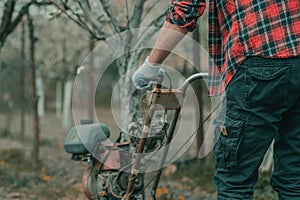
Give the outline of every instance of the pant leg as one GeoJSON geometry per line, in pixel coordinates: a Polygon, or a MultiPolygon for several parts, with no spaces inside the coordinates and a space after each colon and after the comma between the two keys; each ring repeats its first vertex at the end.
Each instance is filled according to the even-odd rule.
{"type": "Polygon", "coordinates": [[[258,169],[269,146],[273,139],[272,128],[267,128],[247,127],[243,126],[239,127],[230,127],[226,126],[228,136],[221,135],[215,147],[216,159],[216,172],[214,180],[218,193],[217,199],[222,200],[227,200],[231,199],[236,200],[248,200],[253,199],[254,186],[258,178],[258,169]],[[264,133],[270,133],[267,137],[264,133]]]}
{"type": "Polygon", "coordinates": [[[291,84],[289,88],[290,97],[289,97],[291,108],[283,115],[283,119],[280,126],[279,134],[275,141],[274,146],[274,170],[271,181],[271,184],[278,193],[279,200],[296,200],[300,199],[300,96],[300,83],[299,79],[300,75],[300,66],[297,66],[299,62],[294,61],[294,65],[292,69],[291,78],[290,80],[291,84]]]}
{"type": "Polygon", "coordinates": [[[234,199],[241,199],[245,200],[253,198],[253,189],[258,177],[258,169],[268,148],[278,131],[281,118],[287,106],[286,102],[289,67],[284,66],[280,63],[268,62],[270,60],[250,59],[242,65],[227,89],[226,94],[227,106],[225,123],[227,134],[225,135],[221,134],[215,146],[216,164],[216,171],[214,180],[218,193],[217,199],[221,200],[234,199]]]}

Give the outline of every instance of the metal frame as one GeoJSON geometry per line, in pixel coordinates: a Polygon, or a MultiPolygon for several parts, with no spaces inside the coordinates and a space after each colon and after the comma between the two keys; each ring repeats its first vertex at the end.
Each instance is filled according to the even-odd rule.
{"type": "Polygon", "coordinates": [[[183,84],[180,89],[161,89],[162,78],[156,83],[152,92],[152,97],[148,115],[147,116],[145,124],[143,128],[142,135],[139,147],[137,151],[137,156],[133,165],[132,164],[131,176],[129,179],[128,185],[125,196],[122,200],[130,199],[132,193],[135,180],[139,172],[138,167],[139,167],[145,145],[150,128],[151,120],[155,110],[158,104],[162,106],[167,110],[173,110],[175,111],[172,118],[170,126],[168,130],[167,136],[166,147],[161,158],[160,163],[161,168],[156,172],[158,173],[154,181],[151,193],[153,200],[156,200],[156,192],[163,169],[168,152],[169,148],[168,144],[171,142],[174,133],[184,97],[189,84],[196,80],[206,78],[208,77],[208,73],[197,73],[187,78],[183,84]]]}

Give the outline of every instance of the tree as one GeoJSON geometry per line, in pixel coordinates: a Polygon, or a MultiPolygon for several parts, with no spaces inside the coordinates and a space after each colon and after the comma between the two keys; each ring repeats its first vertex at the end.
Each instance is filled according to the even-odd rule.
{"type": "MultiPolygon", "coordinates": [[[[22,27],[21,34],[21,56],[22,64],[20,67],[20,88],[21,86],[20,93],[20,97],[21,101],[25,101],[25,69],[26,65],[25,50],[25,21],[23,18],[21,26],[22,27]]],[[[24,138],[25,132],[25,107],[23,103],[21,106],[21,127],[20,134],[21,138],[24,138]]]]}
{"type": "Polygon", "coordinates": [[[89,38],[85,32],[77,26],[76,26],[70,21],[64,18],[51,19],[48,15],[50,9],[43,11],[43,16],[35,17],[35,22],[37,25],[37,34],[41,36],[37,45],[38,50],[36,57],[41,75],[45,81],[50,80],[55,81],[57,91],[56,108],[58,118],[62,117],[62,123],[65,127],[69,127],[71,121],[69,117],[71,108],[70,106],[71,100],[65,100],[70,92],[68,89],[72,89],[73,80],[76,74],[76,69],[78,68],[84,57],[90,51],[88,46],[90,42],[89,38]]]}
{"type": "Polygon", "coordinates": [[[3,10],[0,25],[0,49],[2,48],[4,44],[6,39],[10,33],[12,33],[18,24],[22,19],[24,15],[28,14],[28,10],[31,5],[49,5],[49,2],[37,1],[38,0],[23,1],[11,0],[7,0],[5,1],[0,3],[0,7],[3,7],[3,10]]]}
{"type": "MultiPolygon", "coordinates": [[[[52,98],[51,94],[46,91],[52,91],[53,84],[57,83],[58,92],[58,101],[62,106],[64,89],[62,88],[69,79],[73,80],[76,73],[76,68],[78,68],[84,57],[88,52],[89,36],[80,28],[74,25],[71,21],[64,18],[55,19],[51,20],[49,13],[53,11],[53,6],[38,6],[32,5],[28,10],[35,23],[35,31],[36,35],[39,35],[39,39],[36,43],[36,49],[38,49],[35,54],[36,60],[37,79],[42,80],[44,83],[43,87],[38,87],[41,89],[45,88],[45,99],[49,102],[52,98]],[[62,98],[59,98],[60,93],[62,98]]],[[[14,32],[11,33],[4,45],[0,57],[1,60],[11,64],[6,65],[4,72],[12,71],[15,66],[19,67],[16,71],[17,79],[20,79],[20,92],[18,94],[18,99],[22,103],[19,105],[24,106],[25,102],[29,103],[29,99],[27,94],[27,101],[22,100],[22,93],[26,95],[26,90],[30,88],[26,86],[26,82],[22,83],[22,70],[27,66],[28,68],[28,50],[22,53],[22,49],[29,45],[29,40],[23,41],[22,43],[22,38],[26,38],[22,34],[22,26],[17,26],[14,32]],[[25,93],[21,91],[25,89],[25,93]],[[16,52],[20,52],[17,55],[16,52]],[[23,60],[22,57],[26,57],[23,60]]],[[[58,115],[61,116],[62,107],[58,108],[58,115]]],[[[24,77],[28,76],[27,70],[24,71],[24,77]]],[[[24,132],[22,127],[24,127],[21,121],[21,133],[24,132]]],[[[46,108],[50,108],[51,104],[45,104],[46,108]]],[[[42,99],[39,93],[39,106],[42,99]]],[[[64,110],[70,112],[70,108],[64,110]]],[[[21,110],[21,116],[25,116],[24,115],[21,110]]],[[[14,109],[18,104],[15,104],[14,109]]],[[[26,15],[24,19],[26,22],[26,15]]],[[[27,35],[27,28],[26,30],[26,37],[27,35]]]]}
{"type": "MultiPolygon", "coordinates": [[[[126,53],[119,58],[117,63],[119,76],[131,71],[138,66],[139,59],[144,51],[144,48],[136,51],[130,51],[133,45],[137,46],[138,45],[142,46],[143,42],[147,41],[147,37],[153,36],[154,32],[149,31],[145,37],[140,39],[134,44],[132,44],[133,34],[132,29],[138,28],[144,25],[152,27],[160,27],[164,21],[164,9],[162,5],[166,6],[168,2],[162,2],[158,0],[121,0],[110,1],[106,0],[75,0],[71,1],[49,0],[55,5],[58,10],[52,16],[60,16],[62,13],[79,26],[88,32],[94,40],[104,41],[114,34],[118,34],[124,31],[127,31],[126,37],[119,40],[125,44],[123,52],[126,53]],[[150,14],[154,16],[146,16],[150,14]],[[149,22],[145,20],[151,19],[149,22]]],[[[122,128],[124,129],[128,124],[131,119],[128,118],[129,114],[134,112],[134,107],[138,106],[138,101],[130,105],[136,105],[131,108],[128,103],[135,99],[131,97],[130,91],[132,91],[132,86],[130,77],[125,77],[122,81],[121,85],[125,87],[120,90],[120,102],[122,110],[122,128]]]]}
{"type": "Polygon", "coordinates": [[[38,99],[36,83],[36,71],[35,50],[35,44],[37,40],[36,36],[35,36],[33,20],[31,16],[29,14],[28,17],[28,26],[29,30],[30,48],[29,47],[30,55],[30,59],[31,79],[32,96],[33,102],[33,113],[34,117],[33,121],[34,127],[34,139],[32,152],[33,158],[33,167],[36,168],[39,166],[39,145],[40,129],[40,125],[38,111],[38,99]]]}

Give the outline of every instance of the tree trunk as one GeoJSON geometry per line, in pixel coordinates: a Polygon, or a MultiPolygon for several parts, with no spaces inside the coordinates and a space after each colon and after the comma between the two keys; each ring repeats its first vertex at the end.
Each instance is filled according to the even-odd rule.
{"type": "Polygon", "coordinates": [[[141,18],[143,13],[144,0],[137,0],[133,1],[133,7],[132,5],[131,15],[130,19],[128,23],[129,23],[129,27],[132,29],[137,28],[139,27],[141,22],[141,18]]]}
{"type": "Polygon", "coordinates": [[[32,18],[28,15],[29,38],[30,40],[30,52],[29,50],[30,56],[30,60],[31,78],[32,100],[33,98],[33,121],[34,127],[33,150],[32,154],[33,160],[33,166],[34,168],[38,168],[40,163],[39,162],[39,139],[40,129],[38,111],[38,98],[36,88],[36,77],[35,56],[35,43],[37,39],[35,38],[34,31],[34,26],[32,18]]]}
{"type": "Polygon", "coordinates": [[[10,95],[9,94],[7,101],[7,106],[8,110],[7,108],[6,121],[4,131],[4,136],[6,137],[10,135],[11,133],[10,129],[12,120],[13,118],[13,101],[10,95]]]}
{"type": "MultiPolygon", "coordinates": [[[[129,87],[133,87],[131,76],[126,75],[122,80],[122,82],[120,86],[120,102],[121,108],[122,130],[126,131],[127,127],[130,122],[135,121],[139,118],[142,118],[143,116],[140,105],[141,95],[141,91],[139,90],[135,90],[135,92],[131,93],[134,89],[133,89],[129,87]]],[[[138,53],[135,51],[133,51],[124,56],[121,62],[119,62],[121,66],[119,67],[119,73],[122,77],[122,74],[127,73],[128,73],[136,67],[137,67],[138,63],[138,53]],[[124,72],[120,71],[121,70],[125,71],[124,72]]]]}
{"type": "Polygon", "coordinates": [[[0,21],[1,21],[0,28],[0,51],[4,44],[4,43],[8,36],[15,28],[22,19],[24,15],[28,12],[29,7],[34,3],[38,3],[33,1],[32,1],[25,4],[25,5],[21,7],[15,3],[17,3],[17,1],[15,0],[7,0],[4,5],[4,9],[2,13],[2,17],[0,21]]]}
{"type": "MultiPolygon", "coordinates": [[[[135,47],[139,46],[142,47],[143,43],[148,41],[146,40],[151,37],[156,33],[153,30],[152,34],[140,35],[140,38],[134,38],[130,30],[140,27],[144,9],[145,0],[125,1],[125,12],[124,19],[117,19],[117,18],[112,11],[113,7],[110,1],[104,0],[99,0],[99,10],[94,9],[94,7],[90,5],[90,1],[84,0],[86,1],[74,1],[78,3],[73,4],[69,1],[60,1],[60,3],[53,4],[66,15],[70,19],[90,33],[92,37],[98,40],[106,40],[110,34],[117,34],[125,30],[128,35],[124,38],[122,38],[121,44],[126,44],[124,48],[124,54],[118,59],[119,75],[121,76],[130,71],[136,68],[142,50],[138,50],[138,53],[131,51],[133,46],[135,47]],[[100,15],[94,15],[95,11],[102,14],[100,15]],[[80,10],[81,15],[77,14],[77,10],[80,10]],[[136,43],[132,44],[132,38],[136,43]],[[73,15],[70,11],[73,11],[73,15]],[[128,7],[129,4],[132,5],[128,7]],[[126,25],[124,22],[125,19],[126,25]]],[[[135,97],[131,96],[132,88],[127,88],[132,85],[131,78],[128,73],[125,77],[120,86],[121,87],[120,94],[121,115],[122,123],[122,129],[126,129],[127,125],[132,119],[132,114],[137,114],[137,108],[140,104],[139,91],[134,94],[135,97]]],[[[151,26],[161,26],[165,20],[163,14],[161,14],[148,25],[151,26]]],[[[90,117],[94,117],[94,113],[90,113],[90,117]]],[[[94,102],[94,98],[93,100],[89,102],[94,102]]],[[[92,88],[96,86],[91,86],[92,88]]]]}
{"type": "Polygon", "coordinates": [[[57,80],[56,83],[56,105],[55,103],[56,111],[56,117],[59,118],[61,117],[62,111],[62,81],[57,80]]]}
{"type": "Polygon", "coordinates": [[[36,74],[36,85],[37,89],[38,103],[37,108],[38,106],[38,116],[41,117],[45,115],[45,97],[44,93],[43,80],[41,75],[40,72],[37,71],[36,74]]]}
{"type": "Polygon", "coordinates": [[[71,103],[72,93],[73,81],[69,80],[67,80],[64,87],[64,93],[63,110],[63,116],[62,123],[65,128],[69,128],[70,127],[71,117],[71,103]]]}
{"type": "Polygon", "coordinates": [[[22,61],[20,73],[20,78],[21,96],[20,98],[22,103],[21,104],[21,117],[20,115],[21,120],[21,124],[20,137],[23,138],[24,138],[25,132],[25,103],[24,105],[25,99],[25,68],[26,64],[25,55],[25,22],[23,18],[22,25],[21,42],[21,59],[22,61]]]}

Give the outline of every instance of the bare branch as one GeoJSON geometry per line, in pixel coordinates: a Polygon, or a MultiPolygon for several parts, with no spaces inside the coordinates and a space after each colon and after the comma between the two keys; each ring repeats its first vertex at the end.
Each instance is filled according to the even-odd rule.
{"type": "Polygon", "coordinates": [[[157,27],[161,27],[162,26],[164,21],[165,21],[165,14],[164,13],[159,16],[149,24],[150,28],[152,26],[157,27]]]}
{"type": "Polygon", "coordinates": [[[15,10],[15,0],[7,0],[7,2],[5,4],[5,9],[3,13],[2,19],[2,23],[0,27],[0,50],[4,43],[7,37],[15,28],[22,18],[28,11],[29,6],[34,2],[31,2],[23,6],[15,19],[12,19],[12,16],[15,10]]]}
{"type": "MultiPolygon", "coordinates": [[[[149,29],[151,30],[150,32],[147,28],[141,35],[141,36],[135,46],[135,48],[139,47],[146,41],[148,41],[148,38],[152,36],[157,30],[155,29],[149,29]]],[[[151,22],[149,26],[152,27],[161,27],[163,23],[166,20],[164,19],[165,15],[163,14],[161,14],[161,15],[151,22]]]]}
{"type": "Polygon", "coordinates": [[[129,13],[128,4],[128,0],[125,0],[125,16],[127,23],[127,29],[129,29],[129,20],[130,22],[129,17],[129,13]]]}
{"type": "Polygon", "coordinates": [[[35,0],[31,0],[31,2],[30,2],[24,6],[22,8],[19,12],[15,19],[12,21],[9,27],[9,30],[12,32],[16,27],[19,23],[25,14],[27,14],[28,10],[31,5],[42,6],[52,5],[51,4],[51,3],[47,1],[38,2],[35,0]]]}
{"type": "Polygon", "coordinates": [[[88,0],[81,0],[83,1],[78,1],[79,4],[87,19],[91,24],[94,29],[96,30],[99,35],[101,35],[105,38],[109,37],[108,36],[102,23],[100,23],[96,17],[92,13],[91,7],[90,6],[88,0]]]}
{"type": "Polygon", "coordinates": [[[114,32],[119,33],[121,30],[120,26],[118,25],[117,20],[116,20],[114,15],[113,14],[111,9],[108,4],[107,0],[99,0],[100,2],[101,7],[102,5],[103,10],[108,18],[108,23],[114,32]]]}
{"type": "Polygon", "coordinates": [[[91,30],[85,22],[81,19],[80,15],[76,13],[71,9],[70,9],[66,3],[69,1],[60,2],[63,3],[63,7],[62,7],[57,3],[53,0],[49,0],[53,5],[67,16],[67,18],[68,18],[86,31],[94,38],[98,40],[105,40],[106,38],[105,36],[101,35],[98,36],[98,35],[91,30]],[[72,14],[70,14],[66,11],[69,10],[70,10],[72,14]],[[72,15],[74,15],[76,17],[75,19],[72,15]]]}
{"type": "Polygon", "coordinates": [[[141,19],[143,12],[144,0],[137,0],[133,2],[133,6],[132,7],[130,16],[129,21],[129,26],[131,29],[140,27],[141,19]]]}
{"type": "Polygon", "coordinates": [[[15,19],[12,22],[9,27],[9,28],[12,32],[21,20],[26,13],[27,15],[28,10],[31,5],[42,6],[51,5],[51,3],[47,1],[37,2],[36,0],[32,0],[31,2],[24,6],[22,8],[19,12],[15,19]]]}
{"type": "Polygon", "coordinates": [[[16,1],[14,0],[7,0],[4,7],[4,11],[2,17],[2,19],[0,27],[0,50],[4,43],[7,37],[16,27],[23,17],[24,15],[28,13],[28,10],[31,5],[37,5],[40,6],[47,5],[51,4],[47,1],[37,2],[36,0],[32,0],[21,7],[21,8],[18,12],[16,17],[13,20],[13,17],[15,10],[16,1]]]}
{"type": "Polygon", "coordinates": [[[83,27],[83,24],[78,20],[74,18],[66,11],[68,9],[64,9],[68,7],[67,6],[66,4],[63,4],[64,7],[62,7],[57,3],[53,0],[49,0],[55,7],[61,11],[71,20],[81,27],[83,27]]]}
{"type": "Polygon", "coordinates": [[[156,0],[156,2],[154,2],[144,15],[141,20],[142,22],[144,20],[146,16],[150,13],[155,6],[160,0],[156,0]]]}
{"type": "Polygon", "coordinates": [[[2,23],[0,29],[0,33],[1,33],[8,27],[9,27],[13,13],[15,5],[15,0],[10,0],[12,1],[7,1],[4,6],[4,11],[2,17],[2,23]]]}

